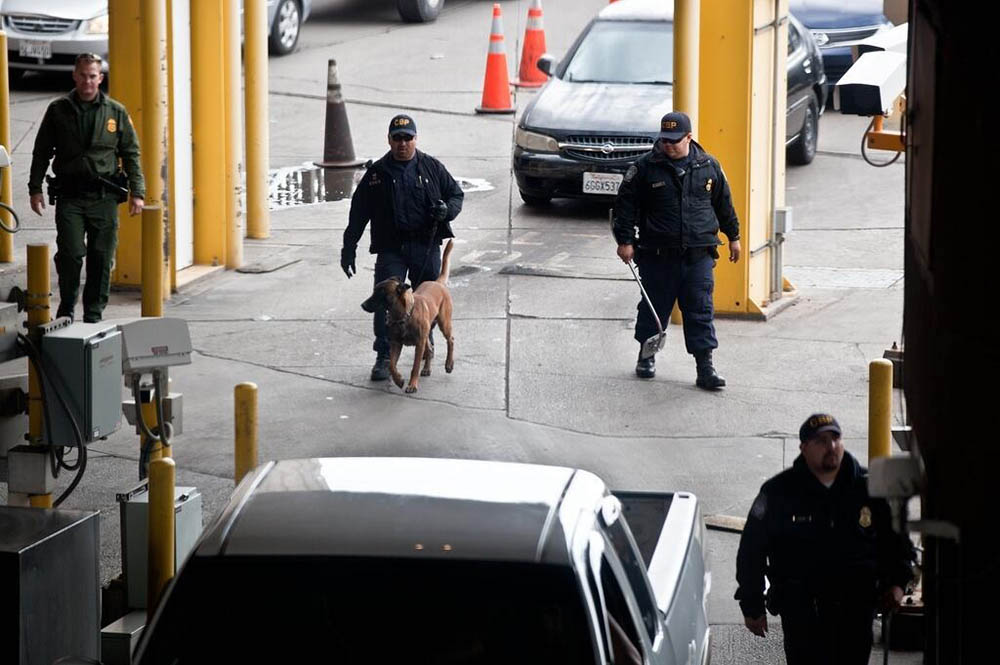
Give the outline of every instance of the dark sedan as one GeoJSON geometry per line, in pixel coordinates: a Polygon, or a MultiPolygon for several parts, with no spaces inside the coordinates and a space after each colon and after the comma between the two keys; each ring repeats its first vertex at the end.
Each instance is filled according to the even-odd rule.
{"type": "MultiPolygon", "coordinates": [[[[673,4],[649,0],[612,3],[595,17],[576,40],[565,59],[557,65],[550,56],[543,56],[538,65],[552,77],[526,108],[516,129],[513,168],[522,200],[529,205],[543,205],[554,197],[597,198],[610,202],[631,162],[652,148],[661,116],[672,110],[673,52],[673,4]]],[[[788,111],[786,142],[791,163],[809,163],[815,153],[819,118],[825,103],[823,66],[816,45],[807,30],[792,19],[789,30],[788,63],[788,111]]]]}

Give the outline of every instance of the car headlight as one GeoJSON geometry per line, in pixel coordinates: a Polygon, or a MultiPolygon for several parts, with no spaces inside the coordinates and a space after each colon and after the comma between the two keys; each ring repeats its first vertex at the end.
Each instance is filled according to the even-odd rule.
{"type": "Polygon", "coordinates": [[[817,30],[811,31],[817,46],[821,47],[827,44],[830,40],[828,34],[825,32],[817,30]]]}
{"type": "Polygon", "coordinates": [[[89,20],[85,23],[85,34],[96,34],[107,35],[109,31],[109,14],[105,14],[89,20]]]}
{"type": "Polygon", "coordinates": [[[515,144],[523,149],[539,152],[555,153],[559,151],[558,142],[552,137],[542,134],[528,131],[518,127],[515,132],[515,144]]]}

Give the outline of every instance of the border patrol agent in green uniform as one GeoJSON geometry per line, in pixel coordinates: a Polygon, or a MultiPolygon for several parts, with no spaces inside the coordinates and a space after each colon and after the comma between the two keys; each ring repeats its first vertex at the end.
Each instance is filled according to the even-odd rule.
{"type": "Polygon", "coordinates": [[[101,57],[93,54],[82,54],[77,57],[73,74],[74,90],[50,104],[42,120],[35,141],[28,185],[31,209],[40,215],[45,207],[41,184],[51,160],[55,178],[49,178],[49,200],[56,205],[57,250],[55,260],[61,301],[56,315],[72,317],[79,288],[83,257],[87,258],[87,273],[83,296],[84,322],[99,322],[108,300],[111,270],[117,245],[118,205],[128,200],[130,215],[140,214],[144,204],[145,186],[140,163],[139,143],[129,115],[123,105],[104,94],[99,88],[103,78],[101,57]]]}

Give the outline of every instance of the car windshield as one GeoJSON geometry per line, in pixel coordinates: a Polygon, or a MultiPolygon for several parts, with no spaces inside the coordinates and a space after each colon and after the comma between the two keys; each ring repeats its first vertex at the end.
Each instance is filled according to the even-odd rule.
{"type": "Polygon", "coordinates": [[[636,21],[594,21],[574,54],[562,77],[565,81],[646,84],[673,84],[673,23],[661,21],[642,22],[636,21]]]}
{"type": "Polygon", "coordinates": [[[284,662],[291,663],[505,663],[574,664],[595,662],[580,593],[570,567],[531,564],[377,558],[323,557],[228,557],[193,559],[181,573],[144,648],[141,665],[163,664],[284,662]]]}

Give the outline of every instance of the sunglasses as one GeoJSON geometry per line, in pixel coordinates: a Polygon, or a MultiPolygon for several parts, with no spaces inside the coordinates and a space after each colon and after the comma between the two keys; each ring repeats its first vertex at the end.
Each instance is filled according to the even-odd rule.
{"type": "Polygon", "coordinates": [[[411,135],[405,134],[396,134],[391,136],[391,140],[395,142],[407,142],[412,141],[415,137],[411,135]]]}
{"type": "Polygon", "coordinates": [[[688,137],[684,136],[675,140],[674,140],[666,138],[662,138],[661,141],[668,144],[675,145],[681,142],[686,138],[688,137]]]}

